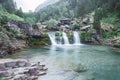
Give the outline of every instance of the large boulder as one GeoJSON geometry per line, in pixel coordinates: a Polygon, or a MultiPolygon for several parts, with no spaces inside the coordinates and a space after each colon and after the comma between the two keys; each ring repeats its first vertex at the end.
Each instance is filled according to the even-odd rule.
{"type": "Polygon", "coordinates": [[[4,32],[0,32],[0,57],[7,55],[8,53],[12,53],[14,51],[14,47],[11,43],[10,39],[7,34],[3,33],[4,32]]]}
{"type": "Polygon", "coordinates": [[[20,32],[24,34],[28,34],[29,32],[29,31],[33,30],[32,25],[32,24],[22,21],[11,20],[8,22],[9,26],[8,24],[9,27],[7,28],[12,29],[10,28],[14,29],[14,27],[16,27],[20,30],[20,32]],[[14,26],[13,27],[13,25],[14,25],[14,26]],[[15,25],[16,25],[17,26],[15,26],[15,25]]]}
{"type": "Polygon", "coordinates": [[[9,26],[6,28],[10,29],[14,29],[15,30],[16,28],[17,32],[18,32],[26,35],[32,37],[36,38],[40,38],[41,37],[41,33],[42,29],[41,25],[37,23],[36,25],[32,26],[32,24],[22,21],[11,20],[9,21],[7,26],[9,26]]]}
{"type": "Polygon", "coordinates": [[[28,32],[30,33],[28,35],[34,38],[39,39],[41,38],[41,32],[39,30],[35,29],[32,30],[28,32]]]}

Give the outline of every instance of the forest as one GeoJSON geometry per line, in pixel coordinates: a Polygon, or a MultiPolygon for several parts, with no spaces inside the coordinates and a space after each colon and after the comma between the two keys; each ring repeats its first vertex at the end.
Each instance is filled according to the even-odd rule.
{"type": "MultiPolygon", "coordinates": [[[[88,20],[92,19],[91,16],[93,13],[93,19],[91,23],[93,23],[93,29],[95,29],[100,36],[104,39],[102,40],[109,39],[117,37],[117,39],[120,35],[120,28],[119,24],[120,20],[120,0],[60,0],[60,1],[52,5],[50,5],[41,9],[36,11],[36,21],[41,22],[49,21],[47,22],[52,25],[54,25],[58,23],[56,22],[63,18],[69,18],[78,20],[79,23],[74,23],[72,27],[75,25],[84,26],[80,24],[79,19],[83,18],[88,17],[88,20]],[[112,35],[109,35],[110,34],[112,35]]],[[[85,34],[89,37],[91,35],[85,34]]]]}

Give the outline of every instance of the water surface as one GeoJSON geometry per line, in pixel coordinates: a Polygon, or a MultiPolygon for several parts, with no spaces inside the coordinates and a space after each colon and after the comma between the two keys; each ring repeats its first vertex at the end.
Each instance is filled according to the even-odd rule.
{"type": "Polygon", "coordinates": [[[120,55],[116,52],[112,49],[114,48],[104,46],[100,46],[82,45],[63,45],[61,46],[47,46],[39,48],[35,48],[29,49],[26,50],[13,55],[12,54],[12,58],[25,58],[29,60],[31,62],[36,62],[40,61],[41,63],[46,65],[49,68],[48,71],[47,75],[40,77],[39,80],[120,80],[120,55]],[[82,72],[76,72],[77,68],[81,67],[81,66],[88,71],[82,72]]]}

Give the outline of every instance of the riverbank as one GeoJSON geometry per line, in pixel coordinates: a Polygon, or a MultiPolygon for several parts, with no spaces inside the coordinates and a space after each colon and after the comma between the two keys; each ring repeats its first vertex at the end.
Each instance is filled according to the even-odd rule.
{"type": "Polygon", "coordinates": [[[45,33],[43,32],[44,31],[38,28],[42,27],[41,25],[37,25],[37,24],[33,26],[33,25],[24,21],[9,20],[7,23],[8,24],[6,24],[1,27],[0,28],[0,57],[3,57],[9,54],[12,54],[16,52],[17,51],[22,51],[22,50],[30,47],[37,46],[47,45],[49,43],[49,39],[45,33]]]}
{"type": "Polygon", "coordinates": [[[34,63],[36,64],[31,64],[31,63],[24,59],[0,59],[0,77],[4,79],[2,80],[34,80],[39,78],[37,77],[39,77],[46,74],[46,72],[48,68],[45,67],[45,65],[41,65],[40,62],[34,63]]]}

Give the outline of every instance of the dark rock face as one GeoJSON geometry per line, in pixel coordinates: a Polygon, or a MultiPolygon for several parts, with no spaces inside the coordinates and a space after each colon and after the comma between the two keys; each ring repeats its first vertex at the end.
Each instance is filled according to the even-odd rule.
{"type": "Polygon", "coordinates": [[[22,21],[10,20],[7,25],[7,29],[9,30],[14,29],[16,29],[16,31],[25,35],[27,35],[33,37],[40,37],[41,35],[39,30],[35,29],[33,29],[32,24],[22,21]]]}
{"type": "Polygon", "coordinates": [[[7,55],[9,51],[10,54],[13,50],[14,52],[14,47],[12,46],[9,38],[5,33],[1,32],[0,35],[0,57],[3,56],[7,55]]]}
{"type": "Polygon", "coordinates": [[[8,36],[3,33],[3,35],[0,35],[0,40],[1,38],[0,43],[0,57],[7,56],[5,55],[13,53],[17,50],[20,50],[28,47],[26,42],[23,40],[13,40],[11,41],[8,36]],[[6,37],[5,38],[5,36],[6,36],[6,37]]]}
{"type": "Polygon", "coordinates": [[[14,27],[18,27],[16,28],[19,29],[20,32],[24,34],[28,34],[29,32],[29,31],[33,30],[32,25],[29,23],[27,23],[23,21],[10,20],[10,22],[9,20],[7,27],[8,25],[8,29],[14,29],[14,27]],[[13,27],[13,25],[14,25],[14,26],[13,27]]]}
{"type": "Polygon", "coordinates": [[[30,36],[31,39],[31,37],[37,39],[42,39],[44,36],[42,32],[39,28],[38,26],[37,28],[31,27],[33,26],[29,23],[22,21],[10,20],[4,27],[2,31],[1,29],[0,36],[0,57],[3,57],[7,55],[8,54],[15,53],[15,51],[25,49],[23,48],[28,48],[28,45],[27,40],[30,36]]]}
{"type": "Polygon", "coordinates": [[[37,39],[41,38],[41,34],[39,30],[35,29],[30,31],[29,31],[28,35],[32,37],[37,39]]]}
{"type": "Polygon", "coordinates": [[[72,20],[68,18],[64,19],[61,19],[59,24],[64,25],[70,25],[70,24],[72,20]]]}
{"type": "Polygon", "coordinates": [[[2,34],[1,36],[0,34],[0,57],[6,56],[8,54],[15,53],[16,50],[20,50],[28,47],[26,41],[22,40],[13,40],[11,41],[7,35],[3,33],[2,34]]]}
{"type": "Polygon", "coordinates": [[[61,27],[59,26],[54,26],[50,27],[51,26],[47,27],[48,30],[53,31],[60,31],[61,29],[61,27]]]}

